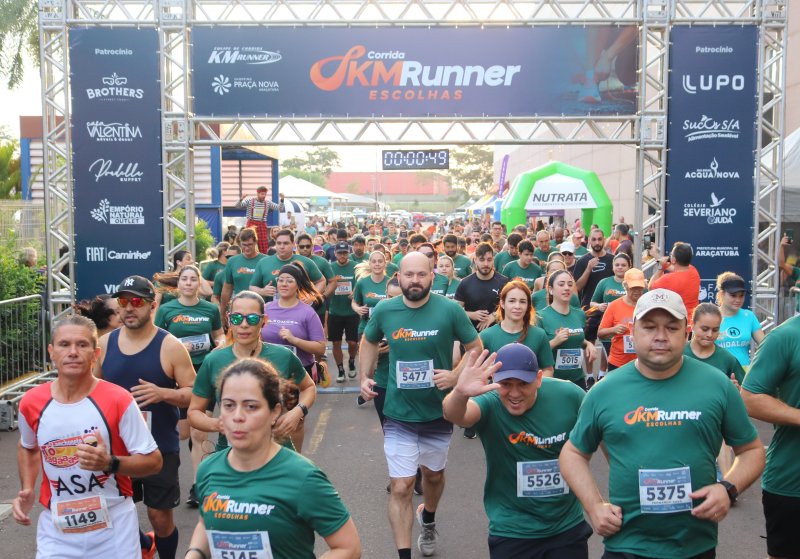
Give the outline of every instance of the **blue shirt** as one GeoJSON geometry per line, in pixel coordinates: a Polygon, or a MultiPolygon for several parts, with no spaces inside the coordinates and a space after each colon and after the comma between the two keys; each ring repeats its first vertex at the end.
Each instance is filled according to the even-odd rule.
{"type": "Polygon", "coordinates": [[[750,354],[750,345],[753,333],[761,329],[761,325],[753,312],[746,309],[740,309],[737,314],[731,317],[723,317],[720,329],[720,335],[716,342],[716,345],[726,349],[733,354],[742,366],[749,366],[751,361],[750,354]]]}

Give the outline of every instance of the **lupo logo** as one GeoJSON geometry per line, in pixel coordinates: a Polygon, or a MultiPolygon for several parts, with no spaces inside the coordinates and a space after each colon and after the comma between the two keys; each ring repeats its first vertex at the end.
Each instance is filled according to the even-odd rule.
{"type": "Polygon", "coordinates": [[[696,81],[689,73],[682,76],[682,84],[684,91],[693,95],[699,92],[721,91],[725,89],[729,89],[733,91],[743,91],[745,84],[744,76],[739,74],[735,75],[719,74],[720,75],[706,74],[702,74],[698,76],[696,81]]]}

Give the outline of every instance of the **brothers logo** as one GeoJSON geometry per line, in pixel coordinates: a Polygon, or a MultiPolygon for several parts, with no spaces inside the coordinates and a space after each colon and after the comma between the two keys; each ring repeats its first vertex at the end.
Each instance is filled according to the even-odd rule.
{"type": "Polygon", "coordinates": [[[708,168],[699,168],[693,171],[688,171],[684,174],[686,179],[701,179],[705,180],[726,179],[739,179],[740,177],[738,171],[720,171],[718,161],[714,157],[708,168]]]}
{"type": "Polygon", "coordinates": [[[112,206],[107,198],[100,201],[97,208],[91,210],[90,215],[97,221],[111,225],[145,225],[144,210],[144,206],[112,206]]]}
{"type": "Polygon", "coordinates": [[[253,65],[258,65],[271,64],[282,60],[282,55],[278,52],[264,50],[254,47],[215,47],[210,54],[207,64],[232,64],[241,63],[253,65]]]}
{"type": "Polygon", "coordinates": [[[90,246],[86,248],[86,262],[93,262],[120,261],[128,260],[126,261],[145,260],[149,259],[151,255],[151,251],[143,252],[137,250],[129,251],[121,251],[109,250],[108,247],[90,246]]]}
{"type": "Polygon", "coordinates": [[[120,76],[115,72],[111,76],[103,77],[101,80],[102,86],[98,88],[92,88],[86,89],[86,94],[89,99],[97,99],[103,101],[128,101],[132,99],[142,99],[144,94],[144,90],[140,88],[133,88],[127,87],[128,78],[120,76]]]}
{"type": "Polygon", "coordinates": [[[88,171],[94,173],[96,183],[102,178],[109,177],[115,178],[122,182],[141,182],[144,173],[138,170],[138,163],[120,163],[115,166],[114,160],[107,159],[97,159],[90,165],[88,171]]]}
{"type": "Polygon", "coordinates": [[[106,123],[102,121],[92,121],[85,124],[90,137],[99,142],[131,142],[137,138],[142,138],[142,133],[140,127],[131,125],[128,123],[122,123],[116,122],[110,123],[106,123]]]}
{"type": "Polygon", "coordinates": [[[712,117],[703,114],[696,120],[684,120],[682,128],[684,132],[685,139],[689,142],[719,139],[727,139],[738,140],[741,133],[741,127],[738,119],[728,119],[718,120],[712,117]]]}
{"type": "Polygon", "coordinates": [[[702,74],[695,78],[690,74],[684,74],[682,77],[682,84],[684,91],[693,95],[699,92],[718,92],[724,90],[743,91],[745,86],[745,80],[744,76],[739,74],[735,75],[720,74],[716,75],[710,74],[702,74]]]}

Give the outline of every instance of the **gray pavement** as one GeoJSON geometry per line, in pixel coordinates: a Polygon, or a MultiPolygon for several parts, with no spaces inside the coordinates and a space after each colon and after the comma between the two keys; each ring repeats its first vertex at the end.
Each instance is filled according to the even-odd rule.
{"type": "MultiPolygon", "coordinates": [[[[378,419],[371,403],[361,408],[356,407],[354,393],[321,393],[308,418],[304,453],[325,471],[339,491],[352,514],[362,540],[364,558],[391,559],[396,558],[386,512],[388,498],[385,488],[388,480],[378,419]]],[[[456,428],[450,452],[447,473],[447,486],[436,518],[440,535],[439,558],[468,559],[487,557],[487,523],[482,505],[482,495],[485,470],[480,441],[464,439],[461,429],[456,428]]],[[[756,484],[741,496],[739,503],[721,525],[717,556],[722,559],[754,559],[766,557],[760,487],[756,484]]],[[[10,516],[0,520],[0,557],[31,558],[35,556],[35,528],[18,526],[10,516]]],[[[19,485],[16,469],[16,448],[19,432],[0,432],[0,509],[14,497],[19,485]]],[[[175,512],[180,534],[179,558],[184,556],[198,513],[182,504],[175,512]]],[[[181,485],[184,498],[191,483],[191,467],[188,451],[184,444],[181,469],[181,485]]],[[[595,456],[591,467],[604,493],[607,485],[607,466],[602,456],[595,456]]],[[[598,536],[590,538],[590,558],[599,558],[602,554],[602,542],[598,536]]],[[[772,427],[759,422],[758,429],[765,444],[771,439],[772,427]]],[[[326,548],[324,541],[318,538],[317,553],[321,554],[326,548]]],[[[149,526],[142,508],[140,520],[142,526],[149,526]]],[[[354,389],[356,381],[350,381],[347,386],[354,389]]],[[[422,497],[414,497],[415,507],[422,497]]],[[[419,531],[415,527],[414,542],[419,531]]],[[[414,548],[414,557],[420,556],[414,548]]]]}

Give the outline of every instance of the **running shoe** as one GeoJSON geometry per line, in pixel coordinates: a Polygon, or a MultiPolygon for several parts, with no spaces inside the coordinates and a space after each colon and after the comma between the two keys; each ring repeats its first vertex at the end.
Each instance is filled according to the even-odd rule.
{"type": "Polygon", "coordinates": [[[145,534],[151,540],[151,545],[149,549],[142,549],[141,551],[142,559],[153,559],[155,556],[157,550],[156,549],[155,537],[154,532],[149,532],[145,534]]]}
{"type": "Polygon", "coordinates": [[[414,493],[419,496],[422,496],[423,494],[422,480],[420,475],[418,475],[415,480],[414,487],[414,493]]]}
{"type": "Polygon", "coordinates": [[[341,383],[345,382],[346,378],[343,372],[340,371],[340,372],[336,379],[338,383],[341,383]]]}
{"type": "Polygon", "coordinates": [[[352,379],[356,377],[356,373],[355,360],[350,359],[348,363],[349,369],[348,377],[352,379]]]}
{"type": "Polygon", "coordinates": [[[422,514],[425,503],[421,503],[418,507],[416,513],[416,518],[418,523],[421,528],[422,532],[418,538],[417,542],[420,553],[426,557],[434,555],[436,551],[436,545],[438,541],[438,535],[435,522],[425,524],[422,520],[422,514]]]}
{"type": "Polygon", "coordinates": [[[463,436],[468,439],[473,439],[477,438],[477,434],[475,429],[472,427],[468,428],[465,428],[463,432],[463,436]]]}
{"type": "Polygon", "coordinates": [[[321,361],[316,364],[318,379],[319,377],[319,383],[322,388],[326,388],[330,386],[331,381],[331,377],[326,362],[321,361]]]}
{"type": "Polygon", "coordinates": [[[362,407],[366,405],[367,401],[359,394],[357,398],[357,407],[362,407]]]}
{"type": "Polygon", "coordinates": [[[194,483],[190,489],[188,499],[187,497],[186,504],[191,508],[199,508],[199,502],[196,495],[196,487],[194,483]]]}

